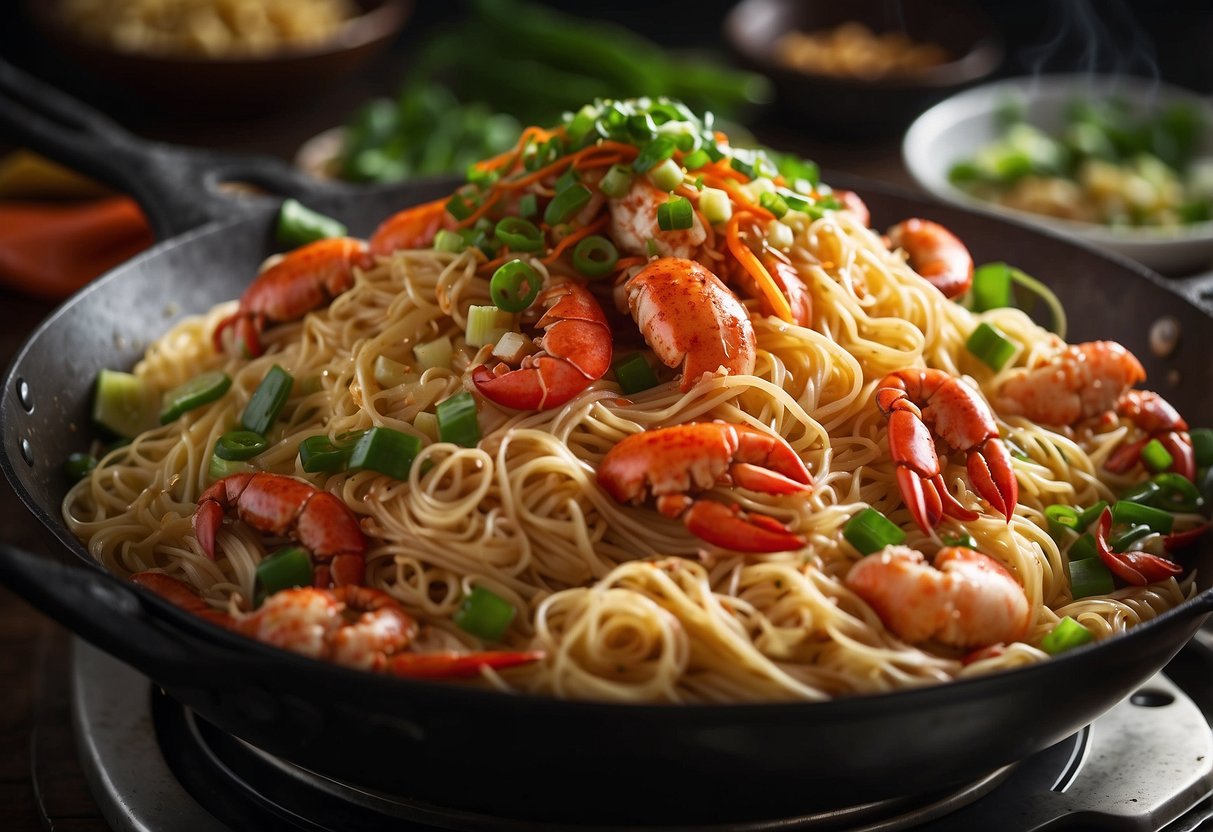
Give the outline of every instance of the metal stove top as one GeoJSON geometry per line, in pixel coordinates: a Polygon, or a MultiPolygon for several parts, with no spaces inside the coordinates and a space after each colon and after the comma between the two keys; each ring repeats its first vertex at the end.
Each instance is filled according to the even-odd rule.
{"type": "MultiPolygon", "coordinates": [[[[329,830],[348,832],[451,830],[467,832],[562,829],[571,832],[607,832],[590,817],[576,824],[542,825],[420,803],[343,784],[268,755],[210,726],[157,690],[145,677],[76,638],[71,663],[73,725],[86,778],[109,824],[119,832],[203,832],[329,830]]],[[[746,823],[694,828],[706,832],[754,832],[804,830],[920,830],[924,832],[1035,832],[1039,830],[1114,830],[1184,832],[1213,827],[1213,659],[1207,648],[1188,647],[1167,669],[1082,731],[1022,762],[978,777],[963,789],[802,816],[758,819],[746,823]]],[[[650,832],[689,832],[690,827],[650,827],[650,832]]]]}

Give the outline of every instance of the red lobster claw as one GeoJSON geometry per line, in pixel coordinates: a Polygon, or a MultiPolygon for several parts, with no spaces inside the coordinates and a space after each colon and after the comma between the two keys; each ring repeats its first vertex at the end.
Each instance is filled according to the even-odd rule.
{"type": "Polygon", "coordinates": [[[754,553],[778,552],[797,549],[805,545],[805,538],[789,531],[775,519],[764,515],[746,513],[736,505],[731,506],[711,500],[700,500],[694,502],[683,518],[686,526],[691,533],[708,542],[726,549],[754,553]]]}
{"type": "Polygon", "coordinates": [[[1094,535],[1097,550],[1101,560],[1113,574],[1130,585],[1143,586],[1182,574],[1183,567],[1167,559],[1149,553],[1132,551],[1120,553],[1113,552],[1107,540],[1112,524],[1111,508],[1105,508],[1099,519],[1094,535]]]}

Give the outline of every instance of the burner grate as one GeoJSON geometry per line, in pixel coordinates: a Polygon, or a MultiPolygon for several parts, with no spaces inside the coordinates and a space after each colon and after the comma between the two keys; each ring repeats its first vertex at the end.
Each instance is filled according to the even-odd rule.
{"type": "MultiPolygon", "coordinates": [[[[476,814],[349,786],[275,758],[212,727],[151,686],[144,677],[82,641],[75,640],[72,665],[74,727],[89,784],[111,827],[122,832],[171,828],[183,832],[225,832],[237,829],[367,832],[389,829],[405,832],[441,829],[463,832],[511,832],[560,829],[572,832],[603,832],[619,828],[585,824],[538,825],[532,822],[476,814]]],[[[913,828],[925,832],[1023,832],[1090,829],[1153,832],[1173,823],[1168,832],[1197,829],[1213,808],[1213,737],[1202,709],[1161,673],[1086,729],[1022,762],[983,776],[961,789],[826,812],[709,827],[706,832],[754,832],[804,830],[880,832],[913,828]]],[[[687,832],[689,827],[650,827],[647,832],[687,832]]]]}

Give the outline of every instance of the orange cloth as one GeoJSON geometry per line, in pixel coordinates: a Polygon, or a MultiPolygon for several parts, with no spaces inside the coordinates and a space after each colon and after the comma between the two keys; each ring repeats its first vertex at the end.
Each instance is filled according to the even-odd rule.
{"type": "Polygon", "coordinates": [[[154,238],[141,210],[133,200],[124,196],[110,196],[81,202],[55,202],[20,200],[0,201],[0,284],[20,292],[48,299],[59,299],[67,296],[94,278],[152,245],[154,238]]]}

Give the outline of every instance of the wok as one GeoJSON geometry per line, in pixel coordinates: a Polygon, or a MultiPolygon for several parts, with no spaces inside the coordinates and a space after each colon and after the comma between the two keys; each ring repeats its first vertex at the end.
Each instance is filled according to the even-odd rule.
{"type": "MultiPolygon", "coordinates": [[[[227,633],[98,568],[60,518],[60,501],[68,486],[60,463],[88,442],[90,388],[97,369],[130,367],[148,343],[179,318],[238,295],[269,252],[276,200],[228,200],[214,186],[227,178],[251,181],[302,198],[366,236],[383,216],[449,189],[449,181],[374,190],[316,186],[274,162],[243,160],[145,143],[8,66],[0,65],[0,123],[17,137],[132,192],[149,212],[163,242],[78,293],[52,314],[26,342],[9,369],[0,401],[4,472],[30,510],[74,556],[61,561],[0,545],[0,580],[77,633],[140,670],[201,716],[238,737],[316,772],[421,801],[419,820],[432,819],[423,806],[437,804],[473,814],[443,816],[458,828],[478,826],[475,812],[533,821],[656,822],[704,826],[736,819],[755,820],[927,791],[971,780],[1059,741],[1112,706],[1169,661],[1213,609],[1213,545],[1206,541],[1185,558],[1198,572],[1199,595],[1123,636],[1020,669],[928,688],[817,703],[655,706],[569,701],[371,675],[316,662],[227,633]]],[[[1213,424],[1213,323],[1198,299],[1204,285],[1169,283],[1136,265],[1035,229],[923,201],[908,194],[835,176],[830,181],[860,190],[879,224],[918,214],[943,222],[967,242],[978,262],[1006,259],[1051,283],[1074,319],[1070,339],[1117,338],[1143,359],[1153,385],[1196,424],[1213,424]],[[1148,347],[1150,325],[1171,317],[1181,333],[1175,351],[1161,358],[1148,347]]]]}

